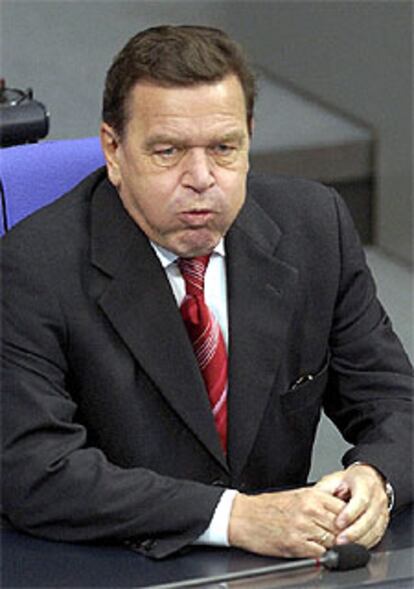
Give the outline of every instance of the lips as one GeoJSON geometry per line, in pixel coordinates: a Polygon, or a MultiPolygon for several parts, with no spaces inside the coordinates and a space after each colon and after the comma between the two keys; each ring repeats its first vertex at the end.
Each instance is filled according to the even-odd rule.
{"type": "Polygon", "coordinates": [[[178,215],[181,221],[188,225],[197,227],[198,226],[202,226],[206,224],[210,220],[214,217],[215,213],[209,209],[202,209],[198,210],[191,210],[182,212],[178,215]]]}

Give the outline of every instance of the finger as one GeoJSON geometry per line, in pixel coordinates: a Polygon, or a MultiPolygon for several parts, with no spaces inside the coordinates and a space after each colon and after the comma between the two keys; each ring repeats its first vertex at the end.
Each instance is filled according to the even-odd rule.
{"type": "Polygon", "coordinates": [[[316,483],[315,488],[324,491],[333,495],[338,486],[341,484],[343,476],[343,472],[334,473],[326,476],[316,483]]]}
{"type": "Polygon", "coordinates": [[[338,514],[342,511],[345,501],[348,500],[349,492],[349,486],[342,480],[338,474],[326,476],[313,487],[312,490],[318,493],[318,497],[322,502],[324,508],[338,514]]]}
{"type": "MultiPolygon", "coordinates": [[[[349,542],[355,542],[364,546],[367,548],[371,548],[379,543],[383,537],[386,531],[387,527],[387,522],[383,521],[381,524],[367,529],[363,534],[349,540],[349,542]]],[[[337,541],[338,545],[339,543],[338,539],[337,541]]]]}
{"type": "Polygon", "coordinates": [[[313,540],[309,540],[306,544],[306,552],[310,557],[319,558],[325,554],[326,550],[326,548],[321,544],[313,540]]]}
{"type": "Polygon", "coordinates": [[[348,489],[349,487],[345,479],[346,475],[346,471],[341,470],[324,476],[316,483],[315,487],[330,493],[334,494],[340,486],[344,486],[348,489]]]}
{"type": "Polygon", "coordinates": [[[327,493],[323,493],[321,499],[321,503],[324,509],[330,513],[335,515],[339,515],[344,509],[346,505],[345,501],[338,497],[331,495],[327,493]]]}
{"type": "Polygon", "coordinates": [[[344,481],[343,481],[336,478],[329,481],[323,482],[317,484],[317,488],[329,494],[346,502],[350,500],[351,494],[351,490],[348,484],[344,481]]]}
{"type": "Polygon", "coordinates": [[[361,484],[353,489],[353,493],[351,499],[338,517],[336,523],[340,529],[345,529],[367,514],[373,514],[373,519],[382,513],[388,516],[387,501],[385,492],[381,486],[376,485],[373,487],[365,484],[361,484]]]}
{"type": "Polygon", "coordinates": [[[316,533],[320,535],[326,532],[328,532],[336,536],[340,531],[336,524],[337,514],[327,511],[326,511],[321,514],[317,516],[313,517],[313,522],[316,527],[316,533]]]}
{"type": "Polygon", "coordinates": [[[287,556],[302,557],[319,557],[325,553],[326,549],[334,546],[335,541],[335,537],[334,535],[319,528],[316,528],[307,533],[303,532],[295,534],[295,537],[292,536],[289,550],[287,556]]]}
{"type": "Polygon", "coordinates": [[[383,538],[388,526],[388,520],[384,521],[379,525],[374,528],[369,530],[363,535],[358,539],[358,543],[368,548],[371,548],[377,545],[383,538]]]}
{"type": "Polygon", "coordinates": [[[321,529],[318,533],[318,535],[314,537],[314,541],[326,549],[330,549],[334,546],[336,542],[336,538],[335,534],[327,530],[321,529]]]}
{"type": "Polygon", "coordinates": [[[338,486],[334,492],[334,496],[346,502],[348,502],[351,497],[351,490],[348,485],[344,482],[341,482],[338,486]]]}
{"type": "MultiPolygon", "coordinates": [[[[308,504],[306,511],[305,519],[303,523],[303,530],[307,535],[307,537],[318,542],[323,535],[327,532],[330,534],[328,542],[331,545],[332,539],[337,537],[339,530],[336,524],[336,520],[344,505],[343,501],[337,499],[325,493],[313,493],[310,504],[308,504]]],[[[325,545],[326,541],[321,543],[325,545]]]]}
{"type": "Polygon", "coordinates": [[[306,558],[319,558],[326,552],[326,548],[314,539],[309,537],[308,539],[302,538],[300,542],[299,539],[295,544],[289,551],[286,555],[287,557],[306,558]]]}
{"type": "Polygon", "coordinates": [[[344,473],[344,481],[349,487],[351,497],[346,507],[338,518],[337,523],[339,527],[343,528],[347,527],[358,519],[369,510],[371,504],[379,513],[386,503],[386,496],[383,481],[381,475],[372,467],[368,465],[361,465],[353,464],[344,473]]]}
{"type": "Polygon", "coordinates": [[[388,512],[378,512],[378,508],[369,510],[352,525],[341,532],[336,539],[337,544],[342,544],[350,542],[356,542],[361,543],[363,538],[369,537],[368,538],[370,542],[374,539],[382,536],[388,524],[389,518],[388,512]]]}
{"type": "Polygon", "coordinates": [[[339,529],[344,529],[348,527],[361,517],[369,509],[370,503],[367,493],[362,492],[354,494],[338,516],[336,524],[339,529]]]}

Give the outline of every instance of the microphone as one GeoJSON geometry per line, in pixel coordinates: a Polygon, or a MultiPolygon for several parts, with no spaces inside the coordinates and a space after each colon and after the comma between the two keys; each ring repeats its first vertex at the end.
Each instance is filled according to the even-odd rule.
{"type": "Polygon", "coordinates": [[[296,560],[289,562],[231,573],[196,579],[192,579],[176,582],[158,585],[151,585],[151,589],[175,589],[200,586],[210,584],[227,582],[277,573],[282,572],[295,571],[311,567],[319,568],[322,566],[329,570],[333,570],[344,571],[359,568],[364,566],[370,561],[370,553],[363,545],[349,543],[351,544],[339,545],[329,550],[321,558],[312,558],[296,560]]]}
{"type": "Polygon", "coordinates": [[[349,570],[365,566],[370,561],[370,553],[365,547],[359,544],[349,543],[351,544],[339,545],[334,548],[327,551],[319,560],[319,564],[321,564],[326,568],[330,570],[349,570]]]}

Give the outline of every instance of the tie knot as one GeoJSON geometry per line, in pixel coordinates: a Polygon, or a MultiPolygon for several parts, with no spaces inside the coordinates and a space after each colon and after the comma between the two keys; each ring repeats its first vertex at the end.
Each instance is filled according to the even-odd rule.
{"type": "Polygon", "coordinates": [[[184,279],[186,287],[186,292],[190,295],[204,292],[204,279],[206,270],[210,259],[210,255],[205,256],[201,256],[190,258],[178,258],[178,265],[184,279]]]}

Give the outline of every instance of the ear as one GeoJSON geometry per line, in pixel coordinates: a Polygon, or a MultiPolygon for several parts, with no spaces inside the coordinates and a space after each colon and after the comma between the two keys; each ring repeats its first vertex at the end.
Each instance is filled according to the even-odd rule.
{"type": "Polygon", "coordinates": [[[108,176],[111,182],[115,187],[119,186],[121,178],[119,160],[119,155],[120,141],[117,134],[111,126],[104,122],[100,126],[100,136],[101,146],[105,157],[108,176]]]}

